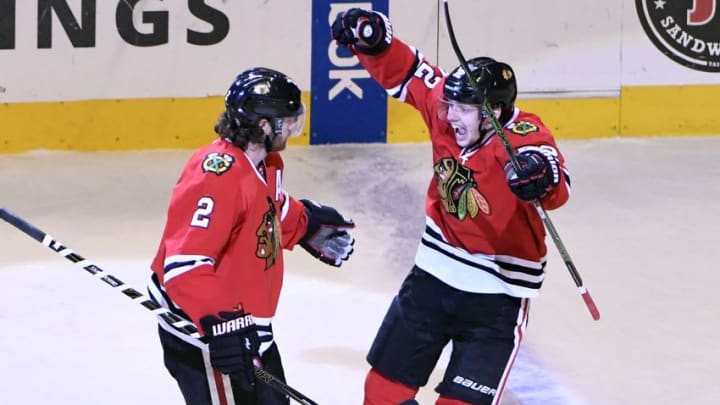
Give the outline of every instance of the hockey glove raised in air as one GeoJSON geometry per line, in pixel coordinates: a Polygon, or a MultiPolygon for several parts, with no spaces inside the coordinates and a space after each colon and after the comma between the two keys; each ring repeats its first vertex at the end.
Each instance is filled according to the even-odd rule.
{"type": "Polygon", "coordinates": [[[331,29],[332,38],[336,40],[339,44],[348,46],[351,45],[360,53],[371,55],[378,55],[389,46],[392,40],[392,28],[389,20],[384,14],[374,11],[355,8],[351,8],[345,12],[339,13],[334,22],[331,29]]]}
{"type": "Polygon", "coordinates": [[[520,170],[516,173],[510,162],[505,165],[505,173],[508,184],[512,192],[519,198],[526,201],[531,201],[543,198],[548,195],[559,182],[560,178],[559,166],[556,158],[551,152],[539,148],[528,151],[523,151],[516,156],[518,162],[520,166],[520,170]]]}
{"type": "Polygon", "coordinates": [[[353,220],[345,218],[332,207],[321,205],[311,200],[301,200],[305,207],[308,218],[307,232],[298,243],[312,255],[327,264],[338,267],[353,253],[354,239],[346,230],[355,227],[353,220]]]}
{"type": "Polygon", "coordinates": [[[211,364],[214,369],[230,376],[244,390],[249,391],[253,389],[255,383],[254,368],[254,361],[257,359],[259,365],[259,348],[260,344],[256,326],[252,315],[240,312],[220,312],[219,317],[209,315],[200,319],[200,323],[208,343],[211,364]]]}

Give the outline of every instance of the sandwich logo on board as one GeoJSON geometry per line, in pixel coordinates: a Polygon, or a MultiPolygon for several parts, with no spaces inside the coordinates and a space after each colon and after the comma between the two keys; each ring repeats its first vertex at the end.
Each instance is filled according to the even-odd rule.
{"type": "Polygon", "coordinates": [[[667,56],[674,61],[689,68],[706,72],[720,72],[720,22],[716,16],[717,8],[717,0],[635,0],[636,8],[641,23],[647,35],[656,47],[667,56]]]}

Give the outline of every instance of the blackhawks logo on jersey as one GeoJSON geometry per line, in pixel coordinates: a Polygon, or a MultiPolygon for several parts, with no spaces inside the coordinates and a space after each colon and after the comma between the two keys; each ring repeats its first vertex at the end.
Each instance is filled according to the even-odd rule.
{"type": "Polygon", "coordinates": [[[451,158],[442,158],[434,167],[436,183],[439,191],[442,203],[448,213],[455,216],[462,221],[468,216],[474,218],[481,212],[486,215],[490,215],[490,207],[486,199],[477,189],[477,184],[474,179],[473,171],[461,165],[455,160],[451,158]]]}
{"type": "Polygon", "coordinates": [[[514,133],[523,136],[533,132],[537,132],[539,129],[535,124],[525,121],[521,121],[510,125],[509,129],[514,133]]]}
{"type": "Polygon", "coordinates": [[[218,176],[228,171],[231,167],[234,162],[233,156],[226,154],[221,155],[217,152],[213,152],[206,155],[206,156],[202,163],[202,169],[204,173],[210,172],[214,173],[218,176]]]}
{"type": "Polygon", "coordinates": [[[257,241],[256,254],[257,257],[265,260],[265,268],[266,270],[275,264],[280,247],[280,227],[277,220],[275,207],[271,199],[267,197],[268,209],[264,214],[261,222],[256,230],[257,241]]]}

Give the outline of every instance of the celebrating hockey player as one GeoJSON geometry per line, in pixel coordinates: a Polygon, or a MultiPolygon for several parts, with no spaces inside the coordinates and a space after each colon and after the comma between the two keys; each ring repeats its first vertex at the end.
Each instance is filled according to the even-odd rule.
{"type": "Polygon", "coordinates": [[[371,368],[365,382],[365,405],[412,404],[419,387],[425,385],[445,346],[452,342],[452,354],[443,379],[436,389],[439,394],[437,405],[496,404],[500,402],[527,323],[530,298],[537,295],[543,281],[546,261],[545,228],[532,202],[539,200],[546,209],[556,209],[568,200],[570,183],[564,161],[550,132],[536,115],[522,111],[515,105],[517,91],[515,73],[509,65],[489,57],[473,58],[467,64],[481,94],[475,92],[464,69],[457,67],[446,77],[440,68],[430,63],[419,51],[393,36],[390,21],[379,12],[354,8],[338,15],[331,27],[331,34],[340,46],[348,46],[369,73],[390,95],[415,107],[421,114],[428,128],[432,145],[432,176],[426,198],[426,227],[417,251],[414,265],[391,303],[367,356],[371,368]],[[521,170],[513,170],[508,154],[493,128],[490,116],[483,113],[482,103],[487,103],[516,151],[521,170]]]}
{"type": "Polygon", "coordinates": [[[273,337],[272,324],[283,280],[283,249],[290,249],[298,244],[324,263],[339,267],[353,252],[354,238],[346,231],[355,225],[334,209],[308,200],[295,200],[282,187],[283,161],[279,152],[285,149],[288,138],[302,133],[305,111],[299,87],[285,74],[266,68],[253,68],[239,74],[226,93],[225,107],[214,128],[220,139],[198,150],[191,156],[174,188],[167,215],[167,221],[157,254],[152,264],[152,281],[149,285],[150,295],[160,304],[197,325],[204,335],[208,350],[203,350],[203,343],[189,339],[163,319],[159,319],[159,332],[166,367],[177,382],[187,404],[261,404],[266,405],[289,404],[288,397],[255,380],[255,367],[261,367],[282,381],[284,377],[280,354],[273,337]]]}

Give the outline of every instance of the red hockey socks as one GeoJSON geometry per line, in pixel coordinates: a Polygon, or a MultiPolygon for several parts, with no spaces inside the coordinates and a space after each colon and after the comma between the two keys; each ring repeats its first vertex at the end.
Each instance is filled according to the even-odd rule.
{"type": "Polygon", "coordinates": [[[419,387],[409,387],[398,382],[393,381],[382,376],[373,369],[371,369],[366,377],[365,386],[365,397],[363,405],[396,405],[408,400],[414,399],[419,387]]]}

